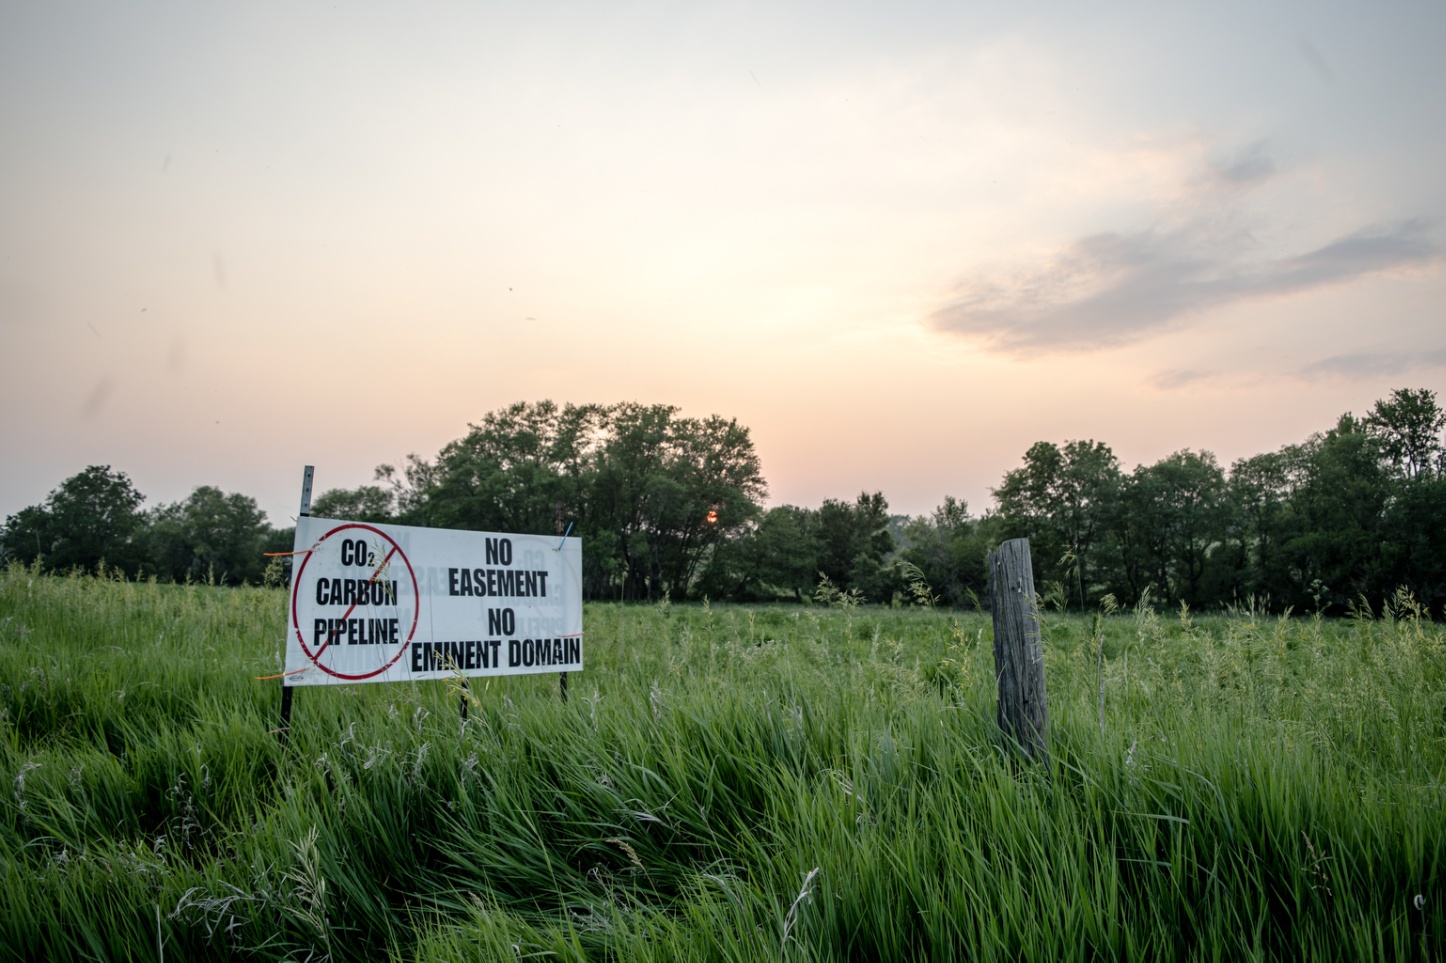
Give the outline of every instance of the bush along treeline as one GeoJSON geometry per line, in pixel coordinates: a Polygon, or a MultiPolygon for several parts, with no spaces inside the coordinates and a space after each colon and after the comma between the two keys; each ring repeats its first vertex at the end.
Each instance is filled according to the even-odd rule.
{"type": "MultiPolygon", "coordinates": [[[[1106,599],[1132,605],[1144,598],[1200,609],[1236,605],[1344,613],[1354,606],[1379,606],[1402,587],[1436,611],[1446,602],[1446,415],[1430,390],[1400,389],[1359,418],[1349,414],[1303,442],[1222,467],[1211,452],[1183,450],[1127,473],[1107,444],[1093,441],[1036,442],[993,491],[995,505],[978,517],[952,496],[926,517],[892,516],[882,492],[810,507],[762,507],[767,488],[748,429],[730,418],[683,418],[674,406],[519,403],[490,413],[431,459],[410,455],[401,466],[381,465],[371,485],[326,491],[312,502],[317,516],[446,528],[551,534],[563,526],[584,539],[584,592],[590,599],[802,600],[977,605],[987,588],[986,552],[1007,538],[1030,537],[1037,585],[1056,609],[1092,608],[1106,599]]],[[[183,502],[142,511],[143,499],[124,474],[93,466],[63,483],[45,502],[8,518],[0,540],[4,555],[55,570],[95,570],[100,563],[165,579],[236,583],[284,577],[279,565],[266,566],[263,551],[290,548],[290,529],[271,529],[253,499],[202,486],[183,502]]]]}
{"type": "MultiPolygon", "coordinates": [[[[163,581],[227,584],[259,583],[265,579],[269,551],[290,551],[293,531],[272,529],[254,498],[240,494],[227,494],[212,486],[198,486],[186,500],[142,510],[145,499],[126,474],[106,466],[92,466],[61,483],[42,505],[28,507],[9,517],[0,533],[0,558],[37,563],[47,571],[111,572],[138,577],[155,577],[163,581]]],[[[272,566],[273,580],[279,577],[278,567],[272,566]]]]}

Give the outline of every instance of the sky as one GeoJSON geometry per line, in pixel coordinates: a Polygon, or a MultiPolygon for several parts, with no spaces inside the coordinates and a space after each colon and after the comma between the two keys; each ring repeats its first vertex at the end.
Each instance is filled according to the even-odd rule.
{"type": "Polygon", "coordinates": [[[315,464],[317,490],[370,483],[375,465],[434,454],[488,412],[517,401],[675,404],[685,416],[729,416],[750,428],[775,505],[883,491],[893,511],[920,515],[954,494],[978,510],[1032,442],[1091,438],[1110,443],[1127,469],[1184,448],[1212,450],[1223,463],[1297,442],[1403,386],[1446,391],[1446,4],[1432,3],[526,3],[78,3],[0,3],[0,517],[41,501],[60,481],[94,463],[126,472],[154,506],[207,484],[253,496],[279,526],[295,514],[303,465],[315,464]]]}

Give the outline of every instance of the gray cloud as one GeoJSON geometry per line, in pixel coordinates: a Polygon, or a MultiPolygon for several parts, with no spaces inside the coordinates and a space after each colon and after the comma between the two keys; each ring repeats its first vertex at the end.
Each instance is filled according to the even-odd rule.
{"type": "Polygon", "coordinates": [[[1322,80],[1328,83],[1333,83],[1335,79],[1335,74],[1330,64],[1311,42],[1308,38],[1302,36],[1297,39],[1297,47],[1306,61],[1322,80]]]}
{"type": "Polygon", "coordinates": [[[1154,387],[1161,390],[1172,390],[1214,379],[1215,374],[1210,372],[1192,369],[1174,369],[1157,374],[1148,382],[1154,387]]]}
{"type": "Polygon", "coordinates": [[[1300,374],[1304,377],[1312,379],[1330,377],[1360,378],[1402,374],[1413,370],[1446,366],[1446,349],[1425,350],[1405,350],[1390,352],[1361,352],[1336,355],[1315,362],[1301,369],[1300,374]]]}
{"type": "Polygon", "coordinates": [[[1355,280],[1374,273],[1433,262],[1441,253],[1422,220],[1411,220],[1386,227],[1356,231],[1301,255],[1271,260],[1243,261],[1237,253],[1248,244],[1248,238],[1222,232],[1215,220],[1204,219],[1175,230],[1098,234],[1080,239],[1050,265],[1011,277],[973,279],[961,284],[953,301],[930,317],[931,326],[945,332],[982,337],[1000,349],[1019,353],[1119,345],[1179,326],[1192,317],[1238,302],[1296,294],[1355,280]]]}
{"type": "Polygon", "coordinates": [[[1252,185],[1262,182],[1275,174],[1277,169],[1274,161],[1267,151],[1265,142],[1258,142],[1230,157],[1216,160],[1209,165],[1216,177],[1228,184],[1235,185],[1252,185]]]}

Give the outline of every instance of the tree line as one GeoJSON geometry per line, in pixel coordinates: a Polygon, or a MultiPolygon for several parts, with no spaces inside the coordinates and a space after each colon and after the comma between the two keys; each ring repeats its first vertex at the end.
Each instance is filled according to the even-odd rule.
{"type": "MultiPolygon", "coordinates": [[[[489,413],[434,456],[378,467],[372,484],[323,492],[311,505],[315,516],[459,529],[549,534],[565,530],[584,539],[584,594],[595,599],[817,600],[838,603],[976,605],[987,589],[986,552],[1007,538],[1030,537],[1037,584],[1046,603],[1061,609],[1093,608],[1108,596],[1125,605],[1144,598],[1203,610],[1233,604],[1341,613],[1356,605],[1378,606],[1402,587],[1436,610],[1446,601],[1446,417],[1431,390],[1399,389],[1359,418],[1349,413],[1303,442],[1222,466],[1209,451],[1182,450],[1127,472],[1107,444],[1092,440],[1035,443],[993,491],[994,505],[978,517],[952,496],[925,517],[892,515],[882,492],[824,501],[819,507],[763,506],[767,487],[747,428],[728,418],[686,418],[672,405],[519,403],[489,413]]],[[[269,527],[254,499],[203,485],[183,501],[148,510],[125,474],[95,465],[62,483],[46,501],[9,517],[0,533],[0,554],[52,570],[96,570],[101,562],[132,575],[232,584],[285,578],[279,562],[268,563],[262,552],[289,550],[292,530],[269,527]]]]}

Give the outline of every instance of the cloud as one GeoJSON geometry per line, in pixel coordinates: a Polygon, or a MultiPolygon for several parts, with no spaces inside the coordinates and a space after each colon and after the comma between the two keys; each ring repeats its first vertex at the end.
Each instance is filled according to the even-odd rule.
{"type": "MultiPolygon", "coordinates": [[[[1173,229],[1102,233],[1079,239],[1047,264],[1012,276],[973,278],[960,284],[951,303],[931,315],[930,324],[939,331],[982,338],[1000,350],[1017,353],[1116,346],[1183,325],[1190,319],[1234,303],[1303,293],[1356,280],[1371,274],[1434,262],[1441,254],[1424,221],[1414,220],[1353,232],[1300,255],[1250,261],[1239,255],[1251,247],[1250,236],[1227,227],[1231,219],[1200,215],[1173,229]]],[[[1228,168],[1238,177],[1259,178],[1268,160],[1243,160],[1228,168]]]]}
{"type": "Polygon", "coordinates": [[[1297,39],[1297,47],[1305,60],[1321,79],[1328,83],[1333,83],[1335,79],[1335,73],[1330,64],[1311,42],[1308,38],[1302,36],[1297,39]]]}
{"type": "Polygon", "coordinates": [[[1248,186],[1262,182],[1275,174],[1277,169],[1274,160],[1268,153],[1264,142],[1256,142],[1233,156],[1214,161],[1209,165],[1212,172],[1216,178],[1228,185],[1248,186]]]}
{"type": "Polygon", "coordinates": [[[1160,390],[1174,390],[1212,380],[1216,377],[1215,373],[1192,369],[1175,369],[1158,373],[1148,382],[1154,387],[1160,390]]]}
{"type": "Polygon", "coordinates": [[[1337,355],[1322,359],[1302,368],[1299,374],[1310,379],[1329,377],[1364,378],[1401,374],[1424,368],[1446,367],[1446,349],[1424,350],[1404,350],[1389,352],[1360,352],[1337,355]]]}

